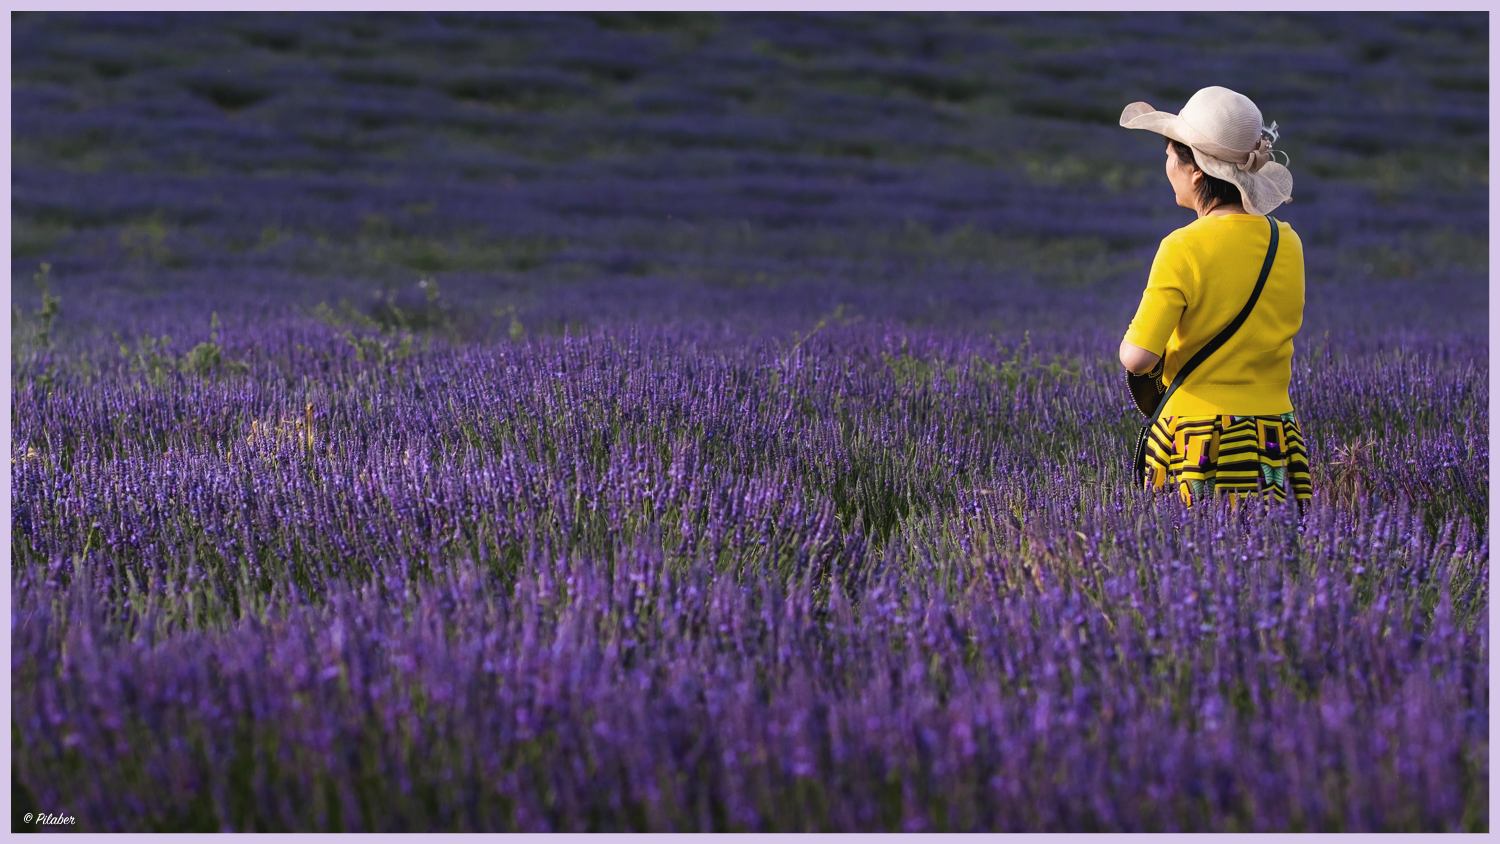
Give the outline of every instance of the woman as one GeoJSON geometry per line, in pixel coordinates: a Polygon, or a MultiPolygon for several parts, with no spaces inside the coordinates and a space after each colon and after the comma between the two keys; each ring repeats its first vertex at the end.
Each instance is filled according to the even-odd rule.
{"type": "MultiPolygon", "coordinates": [[[[1121,362],[1133,374],[1152,372],[1168,386],[1182,366],[1235,318],[1250,298],[1265,260],[1271,235],[1268,213],[1291,197],[1292,178],[1287,168],[1270,160],[1277,127],[1263,128],[1260,110],[1242,94],[1217,86],[1199,90],[1177,115],[1156,111],[1141,101],[1125,107],[1120,125],[1166,135],[1166,174],[1180,206],[1195,210],[1198,220],[1169,234],[1158,248],[1139,307],[1118,349],[1121,362]]],[[[1304,268],[1301,241],[1288,224],[1280,221],[1277,250],[1260,296],[1239,329],[1185,378],[1155,422],[1147,445],[1145,486],[1177,490],[1186,503],[1227,492],[1232,503],[1251,493],[1282,501],[1291,493],[1301,506],[1312,494],[1305,447],[1288,394],[1293,339],[1301,325],[1304,300],[1304,268]]]]}

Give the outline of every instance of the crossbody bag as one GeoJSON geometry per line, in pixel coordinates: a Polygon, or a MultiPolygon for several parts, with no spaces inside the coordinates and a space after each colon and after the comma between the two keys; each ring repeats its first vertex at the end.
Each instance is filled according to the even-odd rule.
{"type": "Polygon", "coordinates": [[[1165,355],[1150,372],[1139,375],[1127,372],[1127,385],[1138,409],[1147,417],[1138,434],[1134,455],[1134,471],[1138,482],[1145,484],[1146,451],[1151,429],[1166,406],[1172,394],[1197,367],[1228,340],[1248,318],[1264,286],[1275,259],[1279,238],[1279,222],[1267,214],[1271,226],[1269,246],[1260,274],[1249,299],[1235,318],[1196,353],[1177,373],[1170,387],[1163,389],[1163,373],[1165,355]]]}

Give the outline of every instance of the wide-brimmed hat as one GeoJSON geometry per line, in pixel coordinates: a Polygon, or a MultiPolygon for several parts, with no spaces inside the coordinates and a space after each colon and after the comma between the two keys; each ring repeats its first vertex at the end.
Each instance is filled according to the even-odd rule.
{"type": "Polygon", "coordinates": [[[1122,127],[1152,131],[1191,146],[1198,167],[1209,175],[1231,182],[1239,188],[1246,211],[1262,216],[1291,199],[1293,180],[1288,168],[1272,160],[1272,144],[1278,137],[1276,123],[1264,128],[1261,112],[1248,97],[1226,88],[1213,86],[1201,89],[1190,98],[1179,114],[1158,111],[1145,102],[1130,103],[1123,111],[1119,122],[1122,127]]]}

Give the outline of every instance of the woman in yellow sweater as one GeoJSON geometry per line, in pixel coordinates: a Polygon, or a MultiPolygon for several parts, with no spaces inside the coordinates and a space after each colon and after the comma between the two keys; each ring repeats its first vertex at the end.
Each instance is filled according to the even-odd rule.
{"type": "MultiPolygon", "coordinates": [[[[1263,128],[1260,110],[1249,99],[1226,88],[1212,87],[1199,90],[1177,115],[1156,111],[1143,102],[1125,108],[1120,125],[1166,135],[1166,174],[1180,206],[1195,210],[1199,219],[1162,239],[1141,302],[1118,350],[1121,363],[1133,374],[1152,372],[1168,387],[1185,363],[1238,315],[1249,299],[1266,258],[1271,235],[1268,212],[1290,199],[1292,180],[1288,169],[1270,159],[1277,127],[1263,128]]],[[[1288,393],[1293,339],[1301,325],[1304,302],[1304,268],[1301,241],[1287,223],[1279,222],[1277,251],[1260,294],[1247,318],[1227,341],[1204,360],[1174,392],[1152,428],[1146,451],[1145,486],[1176,490],[1187,503],[1226,492],[1232,501],[1254,493],[1280,500],[1311,498],[1307,454],[1288,393]]]]}

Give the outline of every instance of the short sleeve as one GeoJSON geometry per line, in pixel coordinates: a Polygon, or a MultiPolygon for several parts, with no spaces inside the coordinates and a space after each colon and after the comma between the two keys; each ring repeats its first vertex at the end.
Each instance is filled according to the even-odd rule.
{"type": "Polygon", "coordinates": [[[1163,240],[1153,261],[1146,286],[1136,313],[1123,339],[1127,342],[1157,354],[1162,354],[1186,306],[1187,300],[1186,291],[1192,287],[1195,274],[1192,262],[1184,246],[1175,238],[1169,237],[1163,240]]]}

